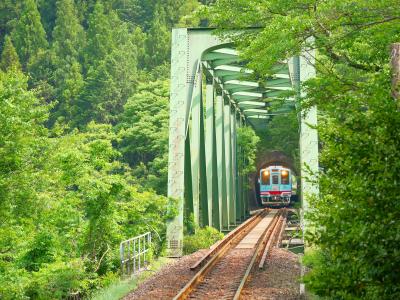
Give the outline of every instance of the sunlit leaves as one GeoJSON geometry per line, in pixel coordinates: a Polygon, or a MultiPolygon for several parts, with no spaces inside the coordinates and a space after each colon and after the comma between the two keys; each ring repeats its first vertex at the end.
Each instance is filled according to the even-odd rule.
{"type": "Polygon", "coordinates": [[[287,1],[276,0],[264,1],[218,0],[209,10],[209,18],[219,29],[219,33],[227,35],[235,41],[250,65],[261,74],[268,75],[273,63],[301,53],[301,49],[315,48],[317,76],[302,85],[307,95],[300,101],[303,110],[317,104],[319,110],[320,164],[320,196],[313,199],[310,203],[311,212],[307,215],[314,229],[309,231],[308,239],[318,250],[315,256],[309,257],[312,269],[306,279],[309,288],[316,294],[330,298],[341,299],[399,299],[398,276],[394,270],[399,269],[400,263],[398,249],[400,225],[390,221],[399,219],[400,145],[399,126],[400,119],[395,103],[390,95],[389,49],[391,43],[398,42],[400,29],[399,2],[394,0],[376,1],[360,0],[309,1],[305,0],[287,1]],[[258,24],[259,29],[245,31],[233,36],[227,29],[247,28],[258,24]],[[309,37],[314,37],[311,43],[309,37]]]}
{"type": "Polygon", "coordinates": [[[257,146],[260,140],[260,139],[252,128],[248,126],[244,126],[237,129],[237,143],[238,147],[241,151],[238,154],[238,168],[241,172],[242,175],[246,175],[255,170],[255,161],[257,150],[257,146]]]}

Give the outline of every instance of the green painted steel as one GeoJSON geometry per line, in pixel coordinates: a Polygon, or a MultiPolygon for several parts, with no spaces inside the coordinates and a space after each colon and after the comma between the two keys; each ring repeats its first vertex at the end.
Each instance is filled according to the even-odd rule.
{"type": "Polygon", "coordinates": [[[194,214],[193,199],[192,182],[191,167],[191,160],[190,141],[190,137],[188,134],[185,141],[185,159],[184,180],[184,184],[185,188],[184,193],[184,216],[187,218],[194,214]]]}
{"type": "MultiPolygon", "coordinates": [[[[215,166],[213,157],[215,156],[214,149],[215,134],[214,117],[214,89],[213,82],[212,78],[208,77],[206,79],[207,82],[206,87],[206,137],[205,141],[206,157],[206,171],[208,175],[207,178],[207,186],[208,208],[208,218],[209,222],[208,225],[211,226],[219,222],[213,219],[213,210],[217,209],[214,203],[215,192],[214,181],[215,174],[214,170],[215,166]]],[[[217,218],[219,218],[218,211],[214,213],[217,218]]],[[[216,228],[220,229],[219,224],[216,228]]]]}
{"type": "Polygon", "coordinates": [[[219,201],[221,209],[221,229],[227,230],[229,226],[229,214],[227,198],[226,179],[225,155],[224,122],[224,101],[222,95],[217,95],[216,100],[216,137],[217,153],[218,185],[220,188],[218,189],[219,197],[219,201]]]}
{"type": "MultiPolygon", "coordinates": [[[[208,191],[206,167],[205,144],[205,137],[204,114],[203,101],[201,98],[200,105],[200,145],[202,145],[200,148],[200,193],[201,215],[201,221],[200,226],[206,226],[211,225],[212,217],[209,218],[209,212],[212,206],[211,202],[209,208],[208,195],[208,191]]],[[[212,198],[211,201],[212,203],[212,198]]]]}
{"type": "MultiPolygon", "coordinates": [[[[221,232],[222,228],[222,200],[219,196],[219,190],[220,188],[218,178],[218,170],[217,149],[216,134],[216,130],[215,126],[214,126],[213,135],[213,145],[212,166],[213,164],[212,171],[212,176],[213,180],[212,182],[213,198],[212,213],[213,211],[212,222],[212,226],[220,230],[221,232]]],[[[215,125],[215,113],[214,115],[214,125],[215,125]]]]}
{"type": "Polygon", "coordinates": [[[231,142],[232,140],[231,150],[232,156],[231,154],[232,164],[232,202],[234,203],[235,219],[235,225],[239,220],[240,222],[240,204],[238,203],[237,188],[237,163],[236,159],[237,155],[237,137],[236,110],[234,109],[232,110],[231,111],[231,142]]]}
{"type": "Polygon", "coordinates": [[[226,176],[227,198],[227,204],[229,212],[229,225],[232,226],[236,225],[236,219],[235,215],[236,213],[235,208],[235,204],[233,192],[233,179],[232,156],[232,145],[231,122],[231,108],[230,104],[227,100],[224,106],[224,123],[225,145],[225,150],[226,172],[226,176]]]}
{"type": "Polygon", "coordinates": [[[194,219],[195,223],[199,225],[200,219],[200,206],[200,157],[201,143],[200,138],[201,124],[200,120],[201,116],[201,108],[202,94],[201,79],[202,75],[200,67],[198,69],[194,83],[192,96],[191,115],[190,131],[191,149],[191,162],[192,180],[194,219]]]}
{"type": "Polygon", "coordinates": [[[234,178],[233,176],[234,188],[234,197],[236,205],[235,204],[236,212],[236,222],[240,222],[242,221],[242,217],[241,210],[242,209],[240,196],[239,195],[239,183],[238,160],[238,152],[239,148],[237,142],[237,131],[238,125],[237,114],[235,110],[232,115],[233,127],[233,134],[232,132],[234,143],[233,152],[234,178]]]}
{"type": "MultiPolygon", "coordinates": [[[[293,90],[297,91],[299,81],[303,81],[315,74],[314,68],[309,64],[310,58],[297,60],[301,65],[294,66],[296,59],[280,62],[273,66],[270,76],[260,79],[253,70],[248,69],[230,41],[224,41],[212,34],[212,29],[183,29],[172,30],[171,77],[168,180],[168,196],[177,199],[178,215],[167,223],[167,256],[182,256],[184,217],[194,216],[194,222],[200,226],[208,225],[224,231],[229,230],[249,216],[249,180],[238,167],[248,163],[239,159],[243,150],[238,146],[237,129],[243,126],[250,126],[259,131],[266,129],[272,117],[276,115],[283,115],[294,109],[297,102],[293,90]],[[273,105],[282,101],[286,103],[278,109],[273,105]]],[[[301,163],[311,164],[312,170],[318,170],[318,152],[316,131],[306,127],[306,123],[316,124],[316,111],[313,107],[308,115],[301,118],[301,163]]],[[[317,188],[309,182],[302,182],[303,190],[315,194],[317,188]]]]}
{"type": "Polygon", "coordinates": [[[186,119],[187,104],[188,92],[187,79],[186,75],[188,71],[186,58],[188,54],[188,49],[187,45],[188,33],[188,29],[178,29],[173,31],[172,36],[171,69],[171,89],[169,136],[168,183],[168,196],[177,200],[177,207],[178,213],[176,217],[168,222],[167,227],[167,255],[173,257],[178,257],[182,255],[183,239],[183,223],[184,201],[184,195],[187,185],[185,189],[185,161],[186,119]]]}
{"type": "MultiPolygon", "coordinates": [[[[317,123],[317,109],[315,105],[306,111],[301,113],[300,118],[300,163],[302,168],[301,171],[301,191],[302,213],[303,215],[309,208],[309,199],[319,194],[319,187],[317,183],[318,171],[319,171],[318,152],[318,134],[316,129],[317,123]]],[[[315,50],[312,51],[304,52],[302,57],[299,58],[300,68],[300,82],[303,82],[315,76],[315,69],[313,65],[315,62],[315,50]]],[[[305,233],[307,225],[301,217],[303,230],[305,233]]],[[[304,91],[300,91],[303,98],[305,95],[304,91]]]]}

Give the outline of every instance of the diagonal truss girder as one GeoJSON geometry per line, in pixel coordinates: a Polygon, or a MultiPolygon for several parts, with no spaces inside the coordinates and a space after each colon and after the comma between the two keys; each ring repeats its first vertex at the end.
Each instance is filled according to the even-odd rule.
{"type": "Polygon", "coordinates": [[[244,159],[237,140],[237,129],[244,126],[251,126],[258,130],[265,129],[272,116],[286,113],[293,108],[293,92],[296,85],[294,80],[295,60],[277,63],[272,69],[272,74],[266,78],[257,78],[252,70],[246,68],[238,53],[230,43],[225,43],[211,33],[210,29],[173,29],[172,40],[171,74],[170,129],[168,177],[168,196],[177,200],[178,215],[167,224],[167,250],[169,256],[182,256],[184,218],[191,219],[198,226],[212,226],[222,231],[228,231],[248,217],[249,211],[247,195],[247,179],[243,174],[241,169],[247,161],[238,161],[244,159]],[[283,109],[277,110],[270,104],[287,98],[288,103],[283,109]]]}

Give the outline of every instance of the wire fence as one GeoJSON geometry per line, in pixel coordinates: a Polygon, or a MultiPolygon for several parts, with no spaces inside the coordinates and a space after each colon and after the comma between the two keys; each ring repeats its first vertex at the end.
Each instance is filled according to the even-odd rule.
{"type": "Polygon", "coordinates": [[[133,275],[145,269],[148,264],[150,259],[151,239],[151,232],[146,232],[146,233],[127,240],[120,243],[121,273],[122,276],[126,276],[133,275]]]}

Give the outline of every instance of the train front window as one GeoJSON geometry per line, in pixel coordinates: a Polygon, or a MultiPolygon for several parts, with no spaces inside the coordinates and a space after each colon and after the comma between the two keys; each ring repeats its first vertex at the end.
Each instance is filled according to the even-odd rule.
{"type": "Polygon", "coordinates": [[[267,185],[271,184],[270,183],[270,174],[268,170],[264,170],[263,172],[262,170],[262,184],[267,185]]]}
{"type": "Polygon", "coordinates": [[[272,184],[279,184],[279,176],[277,174],[273,174],[275,175],[272,175],[272,184]]]}
{"type": "Polygon", "coordinates": [[[289,183],[289,172],[286,170],[282,170],[281,177],[281,184],[284,185],[288,185],[289,183]]]}

